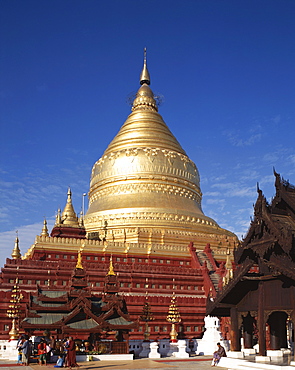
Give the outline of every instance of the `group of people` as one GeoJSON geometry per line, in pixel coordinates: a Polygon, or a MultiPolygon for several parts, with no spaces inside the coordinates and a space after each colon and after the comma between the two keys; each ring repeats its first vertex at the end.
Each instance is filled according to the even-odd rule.
{"type": "MultiPolygon", "coordinates": [[[[62,344],[62,346],[60,349],[60,354],[54,367],[68,367],[70,368],[79,366],[76,361],[76,344],[72,337],[68,337],[62,344]]],[[[46,366],[50,359],[53,352],[56,348],[56,339],[52,336],[47,342],[43,336],[37,346],[37,350],[38,360],[40,366],[44,365],[46,366]]],[[[29,361],[32,351],[33,345],[29,339],[28,335],[24,335],[19,338],[17,345],[17,348],[19,353],[18,358],[18,363],[22,363],[25,367],[29,365],[29,361]]]]}

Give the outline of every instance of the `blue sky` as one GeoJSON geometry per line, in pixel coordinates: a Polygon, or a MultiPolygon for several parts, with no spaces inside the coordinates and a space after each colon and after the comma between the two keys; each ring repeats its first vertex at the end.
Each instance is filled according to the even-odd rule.
{"type": "Polygon", "coordinates": [[[130,107],[126,102],[128,95],[138,89],[144,47],[148,48],[148,64],[153,92],[164,95],[164,103],[158,111],[200,171],[204,213],[240,237],[246,233],[256,198],[257,181],[268,199],[274,195],[273,167],[294,185],[295,181],[294,123],[295,119],[295,2],[282,0],[206,0],[179,1],[169,0],[111,0],[107,1],[93,0],[2,0],[0,4],[0,227],[0,266],[4,263],[14,246],[15,230],[19,231],[20,247],[23,254],[34,241],[35,235],[41,232],[43,217],[47,218],[51,227],[58,207],[64,208],[68,186],[72,187],[74,207],[77,212],[81,211],[82,194],[88,191],[91,169],[130,113],[130,107]]]}

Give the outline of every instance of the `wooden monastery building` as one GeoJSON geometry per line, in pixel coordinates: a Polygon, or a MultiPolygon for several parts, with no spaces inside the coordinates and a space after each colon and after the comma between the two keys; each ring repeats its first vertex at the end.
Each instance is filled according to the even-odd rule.
{"type": "Polygon", "coordinates": [[[234,253],[236,268],[233,274],[233,278],[223,288],[216,297],[208,300],[207,314],[222,317],[230,317],[231,323],[230,337],[231,341],[231,351],[241,351],[241,335],[243,336],[245,348],[252,348],[258,340],[260,356],[266,356],[266,350],[277,350],[294,346],[295,304],[295,187],[281,178],[279,174],[275,173],[275,183],[276,193],[270,204],[266,200],[261,190],[258,188],[258,196],[254,209],[254,216],[247,234],[241,245],[234,253]]]}
{"type": "MultiPolygon", "coordinates": [[[[7,259],[1,271],[0,298],[3,303],[0,308],[0,339],[8,338],[12,320],[7,315],[11,299],[11,291],[17,279],[23,297],[19,304],[24,306],[28,303],[30,293],[36,291],[36,287],[44,292],[53,288],[59,291],[66,291],[70,288],[72,272],[75,266],[78,252],[82,248],[83,265],[87,275],[87,284],[92,293],[103,293],[105,273],[108,269],[111,257],[120,285],[120,292],[124,295],[132,322],[140,316],[147,296],[154,319],[149,323],[151,339],[168,338],[171,326],[166,319],[173,291],[181,317],[181,322],[178,327],[179,336],[186,338],[201,337],[203,328],[207,294],[216,295],[227,269],[232,269],[231,262],[238,239],[234,234],[220,227],[215,221],[204,214],[201,205],[202,196],[198,169],[166,125],[158,110],[157,101],[150,87],[150,78],[145,58],[138,91],[134,99],[131,113],[100,159],[93,165],[89,193],[89,207],[85,215],[78,218],[72,204],[72,195],[69,188],[65,209],[57,213],[56,222],[50,234],[45,221],[42,232],[25,254],[21,257],[17,238],[11,258],[7,259]]],[[[131,332],[130,339],[143,339],[144,322],[131,332]]]]}

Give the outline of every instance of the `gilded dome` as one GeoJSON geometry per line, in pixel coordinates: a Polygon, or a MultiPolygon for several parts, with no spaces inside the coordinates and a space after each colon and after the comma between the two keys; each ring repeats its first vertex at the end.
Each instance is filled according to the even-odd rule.
{"type": "MultiPolygon", "coordinates": [[[[157,231],[162,235],[174,233],[176,231],[188,232],[192,235],[199,232],[206,233],[213,233],[233,235],[225,230],[221,229],[214,220],[204,215],[201,206],[202,195],[198,170],[195,164],[191,161],[158,112],[157,104],[152,91],[149,86],[150,80],[145,60],[140,80],[141,85],[134,100],[131,113],[100,159],[94,165],[92,170],[89,195],[89,206],[84,222],[88,234],[97,233],[110,237],[110,231],[114,240],[126,240],[126,235],[131,228],[136,228],[138,235],[142,229],[146,235],[151,235],[157,231]]],[[[141,242],[136,238],[133,233],[133,241],[141,242]]],[[[175,240],[178,245],[180,240],[175,240]]]]}

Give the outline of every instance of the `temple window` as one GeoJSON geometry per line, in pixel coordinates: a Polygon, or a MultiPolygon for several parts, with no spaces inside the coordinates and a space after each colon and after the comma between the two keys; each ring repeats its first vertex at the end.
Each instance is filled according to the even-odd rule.
{"type": "Polygon", "coordinates": [[[98,260],[98,256],[95,256],[94,259],[96,262],[98,260]]]}
{"type": "Polygon", "coordinates": [[[71,259],[75,259],[75,256],[73,255],[71,255],[71,259]]]}
{"type": "Polygon", "coordinates": [[[44,284],[48,286],[49,284],[48,280],[45,280],[44,284]]]}
{"type": "Polygon", "coordinates": [[[155,332],[159,332],[159,326],[155,326],[154,329],[155,332]]]}
{"type": "Polygon", "coordinates": [[[159,289],[162,289],[164,287],[161,285],[159,285],[159,289]]]}
{"type": "Polygon", "coordinates": [[[198,290],[198,286],[196,286],[195,285],[194,290],[198,290]]]}
{"type": "Polygon", "coordinates": [[[186,326],[186,331],[189,332],[191,331],[191,326],[186,326]]]}
{"type": "Polygon", "coordinates": [[[120,283],[120,287],[124,287],[124,283],[120,283]]]}
{"type": "Polygon", "coordinates": [[[13,279],[9,279],[9,283],[12,284],[14,284],[15,280],[13,279]]]}
{"type": "Polygon", "coordinates": [[[190,290],[191,290],[191,286],[188,286],[187,289],[190,290]]]}
{"type": "Polygon", "coordinates": [[[170,289],[170,285],[166,285],[166,289],[170,289]]]}
{"type": "Polygon", "coordinates": [[[183,290],[184,290],[184,286],[180,286],[180,289],[183,290]]]}
{"type": "Polygon", "coordinates": [[[23,280],[21,279],[19,279],[19,284],[23,284],[23,280]]]}
{"type": "Polygon", "coordinates": [[[100,282],[96,282],[95,285],[96,286],[100,286],[100,282]]]}
{"type": "Polygon", "coordinates": [[[155,289],[155,284],[152,284],[151,287],[153,289],[155,289]]]}
{"type": "Polygon", "coordinates": [[[62,283],[63,286],[67,285],[67,283],[68,282],[64,281],[62,283]]]}
{"type": "Polygon", "coordinates": [[[56,253],[55,258],[57,258],[58,260],[59,256],[58,253],[57,255],[56,253]]]}
{"type": "Polygon", "coordinates": [[[131,283],[128,283],[128,287],[131,288],[131,283]]]}
{"type": "Polygon", "coordinates": [[[86,260],[90,260],[90,256],[86,256],[86,260]]]}
{"type": "Polygon", "coordinates": [[[170,264],[172,262],[169,260],[167,260],[167,264],[170,264]]]}
{"type": "Polygon", "coordinates": [[[51,258],[51,254],[48,254],[48,258],[51,258]]]}
{"type": "Polygon", "coordinates": [[[185,263],[182,261],[179,262],[181,266],[182,265],[185,263]]]}
{"type": "Polygon", "coordinates": [[[125,258],[124,257],[123,262],[127,262],[127,258],[125,258]]]}
{"type": "Polygon", "coordinates": [[[120,257],[117,257],[116,260],[119,261],[120,261],[120,257]]]}
{"type": "Polygon", "coordinates": [[[163,263],[165,261],[161,260],[160,259],[160,263],[163,263]]]}
{"type": "Polygon", "coordinates": [[[67,259],[67,255],[64,255],[63,258],[66,259],[67,259]]]}
{"type": "Polygon", "coordinates": [[[40,285],[41,283],[41,281],[40,280],[36,280],[36,284],[40,285]]]}
{"type": "Polygon", "coordinates": [[[136,288],[140,288],[140,284],[138,282],[136,285],[136,288]]]}
{"type": "Polygon", "coordinates": [[[142,262],[142,259],[140,258],[139,257],[138,262],[142,262]]]}
{"type": "Polygon", "coordinates": [[[4,327],[4,331],[8,331],[9,329],[9,325],[5,324],[4,327]]]}
{"type": "Polygon", "coordinates": [[[101,260],[104,261],[105,261],[105,257],[102,257],[101,260]]]}
{"type": "Polygon", "coordinates": [[[53,282],[53,285],[57,285],[57,281],[55,279],[53,282]]]}
{"type": "Polygon", "coordinates": [[[199,331],[199,327],[197,326],[195,326],[194,329],[195,332],[198,332],[199,331]]]}
{"type": "Polygon", "coordinates": [[[190,265],[190,262],[188,261],[187,260],[186,265],[190,265]]]}
{"type": "Polygon", "coordinates": [[[142,332],[143,331],[143,327],[141,326],[140,325],[138,331],[142,332]]]}
{"type": "Polygon", "coordinates": [[[134,263],[135,262],[135,258],[131,258],[131,262],[134,263]]]}
{"type": "Polygon", "coordinates": [[[27,280],[27,284],[30,285],[32,284],[32,280],[27,280]]]}
{"type": "Polygon", "coordinates": [[[165,326],[167,325],[163,326],[162,330],[163,332],[167,332],[167,326],[165,326]]]}

